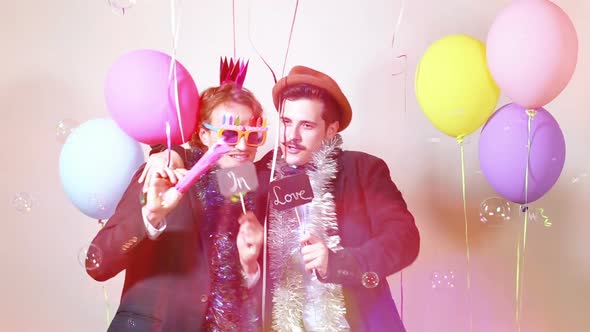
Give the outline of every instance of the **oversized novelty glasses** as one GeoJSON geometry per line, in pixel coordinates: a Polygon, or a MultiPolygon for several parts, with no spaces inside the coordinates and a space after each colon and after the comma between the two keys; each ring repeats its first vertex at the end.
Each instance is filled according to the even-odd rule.
{"type": "Polygon", "coordinates": [[[224,124],[219,128],[207,123],[203,123],[203,126],[208,129],[218,133],[219,137],[223,139],[226,144],[231,145],[236,145],[242,137],[245,137],[245,141],[248,146],[258,147],[264,144],[266,140],[268,127],[238,126],[224,124]]]}

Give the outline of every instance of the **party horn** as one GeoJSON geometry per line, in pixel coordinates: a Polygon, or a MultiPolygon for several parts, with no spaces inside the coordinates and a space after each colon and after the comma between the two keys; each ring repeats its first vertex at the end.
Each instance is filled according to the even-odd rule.
{"type": "Polygon", "coordinates": [[[209,170],[223,155],[231,150],[231,147],[224,142],[220,141],[208,150],[186,174],[176,185],[175,188],[179,193],[183,194],[187,192],[191,186],[195,184],[201,176],[209,170]]]}

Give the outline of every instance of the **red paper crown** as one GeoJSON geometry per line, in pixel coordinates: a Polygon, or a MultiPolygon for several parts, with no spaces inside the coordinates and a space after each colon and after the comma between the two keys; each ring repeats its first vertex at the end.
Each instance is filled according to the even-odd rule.
{"type": "Polygon", "coordinates": [[[220,60],[220,85],[227,83],[234,82],[238,88],[241,88],[244,82],[248,66],[249,61],[244,62],[244,60],[240,59],[234,60],[232,57],[228,63],[227,57],[221,57],[220,60]]]}

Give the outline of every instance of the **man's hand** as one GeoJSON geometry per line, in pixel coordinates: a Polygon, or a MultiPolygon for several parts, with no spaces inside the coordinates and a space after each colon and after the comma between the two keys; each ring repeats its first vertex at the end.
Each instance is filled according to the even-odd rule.
{"type": "Polygon", "coordinates": [[[178,179],[183,177],[186,172],[185,169],[172,170],[167,168],[162,169],[154,172],[151,176],[150,184],[146,193],[146,203],[142,208],[145,215],[148,220],[155,228],[159,228],[161,222],[167,214],[177,206],[182,196],[174,187],[175,184],[178,179]],[[172,175],[174,178],[174,183],[170,180],[172,175]]]}
{"type": "MultiPolygon", "coordinates": [[[[164,150],[164,151],[150,155],[142,172],[138,180],[138,183],[144,183],[143,191],[147,193],[150,182],[154,178],[154,174],[163,170],[166,172],[168,170],[184,169],[184,162],[180,155],[175,151],[171,149],[170,153],[171,163],[168,169],[168,150],[164,150]]],[[[167,176],[172,184],[177,184],[178,179],[171,170],[167,176]]]]}
{"type": "Polygon", "coordinates": [[[311,272],[315,269],[320,277],[324,278],[327,276],[327,272],[329,255],[329,249],[321,239],[315,236],[310,234],[306,234],[301,240],[302,246],[301,252],[303,256],[303,259],[306,271],[311,272]]]}
{"type": "Polygon", "coordinates": [[[257,260],[263,244],[263,228],[254,214],[250,211],[240,217],[238,221],[240,225],[236,242],[242,267],[245,273],[251,274],[255,273],[258,267],[257,260]]]}

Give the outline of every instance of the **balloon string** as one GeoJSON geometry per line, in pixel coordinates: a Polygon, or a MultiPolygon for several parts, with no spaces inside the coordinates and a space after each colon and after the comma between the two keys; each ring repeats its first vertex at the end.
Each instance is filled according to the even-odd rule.
{"type": "Polygon", "coordinates": [[[169,82],[173,77],[174,91],[174,98],[176,110],[176,114],[180,131],[182,143],[186,143],[185,138],[184,131],[182,123],[182,119],[180,111],[179,96],[178,88],[177,67],[176,56],[179,31],[180,23],[180,16],[177,22],[176,7],[176,0],[171,0],[170,4],[171,8],[171,19],[172,41],[172,54],[169,73],[169,82]]]}
{"type": "Polygon", "coordinates": [[[250,44],[256,53],[266,66],[272,74],[274,83],[276,84],[277,82],[276,74],[272,68],[256,47],[252,39],[251,34],[251,6],[252,8],[251,3],[249,0],[248,15],[248,37],[250,44]]]}
{"type": "MultiPolygon", "coordinates": [[[[516,330],[520,332],[520,312],[519,308],[520,304],[520,239],[518,239],[516,246],[516,292],[515,297],[516,295],[516,300],[515,313],[514,313],[516,320],[516,330]]],[[[525,221],[526,219],[526,212],[525,214],[525,221]]]]}
{"type": "Polygon", "coordinates": [[[108,328],[111,320],[110,317],[110,308],[108,294],[105,286],[103,285],[102,287],[105,300],[106,308],[106,324],[108,330],[108,328]]]}
{"type": "Polygon", "coordinates": [[[404,318],[404,297],[403,278],[403,271],[400,271],[400,317],[403,324],[404,318]]]}
{"type": "Polygon", "coordinates": [[[400,28],[402,19],[404,15],[405,9],[405,0],[402,0],[401,7],[394,30],[392,38],[392,44],[391,42],[392,48],[394,48],[397,38],[396,38],[400,28]]]}
{"type": "Polygon", "coordinates": [[[167,142],[167,148],[168,152],[167,159],[168,159],[167,163],[167,167],[170,168],[172,164],[172,158],[171,154],[172,150],[171,135],[171,131],[169,121],[166,121],[166,129],[165,127],[167,142]]]}
{"type": "Polygon", "coordinates": [[[282,69],[282,73],[281,76],[284,77],[284,74],[285,70],[291,42],[295,23],[298,9],[299,1],[300,0],[296,0],[296,2],[291,25],[290,30],[288,42],[285,54],[284,61],[282,69]]]}
{"type": "Polygon", "coordinates": [[[236,29],[235,10],[235,0],[232,0],[232,17],[233,35],[233,58],[236,59],[236,29]]]}
{"type": "Polygon", "coordinates": [[[464,135],[459,135],[456,139],[460,147],[461,163],[462,185],[462,195],[463,203],[464,221],[465,237],[467,270],[466,277],[467,275],[467,296],[469,315],[469,331],[472,331],[473,323],[471,300],[471,285],[470,262],[470,248],[469,239],[468,224],[467,213],[466,190],[465,161],[464,156],[464,135]]]}
{"type": "MultiPolygon", "coordinates": [[[[265,327],[266,313],[266,289],[267,279],[266,275],[267,265],[267,235],[268,231],[267,224],[268,213],[265,217],[263,243],[262,292],[262,323],[265,327]]],[[[276,75],[272,68],[255,46],[252,40],[250,31],[251,21],[251,3],[249,3],[248,16],[248,37],[251,45],[259,57],[270,71],[273,77],[274,83],[277,83],[276,75]]],[[[283,77],[286,65],[295,24],[298,8],[299,0],[297,0],[294,10],[289,36],[288,43],[286,48],[281,77],[283,77]]],[[[271,168],[270,181],[273,182],[278,152],[279,140],[279,126],[278,124],[276,133],[272,164],[271,168]]],[[[282,107],[279,105],[279,123],[281,120],[281,113],[282,107]]]]}
{"type": "Polygon", "coordinates": [[[525,174],[525,199],[524,204],[522,207],[522,212],[524,212],[524,222],[522,236],[522,250],[520,250],[520,245],[521,241],[519,241],[519,247],[517,250],[518,255],[517,260],[517,268],[516,289],[517,293],[516,308],[516,313],[517,329],[519,332],[521,327],[522,307],[524,292],[524,270],[526,246],[528,219],[528,200],[529,184],[530,162],[532,139],[532,122],[534,117],[537,113],[535,109],[530,109],[525,111],[528,116],[527,125],[527,154],[525,174]]]}
{"type": "MultiPolygon", "coordinates": [[[[110,317],[110,308],[108,294],[105,286],[103,285],[102,287],[105,300],[106,308],[106,326],[108,330],[108,328],[111,320],[110,317]]],[[[104,221],[101,219],[99,219],[98,222],[100,229],[103,229],[106,223],[106,221],[104,221]]]]}

